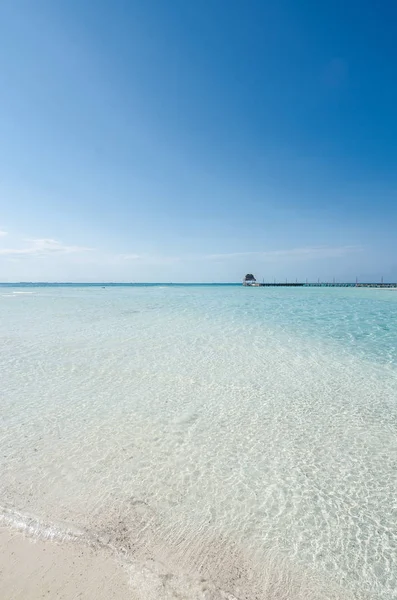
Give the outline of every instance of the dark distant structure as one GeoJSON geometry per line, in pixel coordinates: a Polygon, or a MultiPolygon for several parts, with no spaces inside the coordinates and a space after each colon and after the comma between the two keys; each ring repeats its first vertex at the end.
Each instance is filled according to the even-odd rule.
{"type": "Polygon", "coordinates": [[[256,280],[253,274],[246,274],[243,280],[243,285],[252,285],[256,284],[256,280]]]}
{"type": "Polygon", "coordinates": [[[383,277],[381,283],[372,282],[364,283],[359,283],[357,277],[355,282],[336,282],[334,277],[332,282],[320,282],[320,277],[316,283],[309,283],[306,278],[306,282],[299,282],[296,278],[295,282],[288,282],[288,279],[283,282],[276,282],[276,278],[272,283],[263,281],[264,282],[258,284],[253,274],[246,274],[243,280],[243,286],[264,287],[329,287],[338,288],[342,287],[349,288],[358,288],[397,289],[397,283],[384,283],[383,277]]]}

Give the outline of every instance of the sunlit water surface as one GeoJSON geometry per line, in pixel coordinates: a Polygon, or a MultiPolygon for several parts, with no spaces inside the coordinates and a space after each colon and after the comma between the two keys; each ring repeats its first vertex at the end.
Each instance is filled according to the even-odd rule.
{"type": "Polygon", "coordinates": [[[0,374],[1,378],[0,503],[4,522],[27,529],[34,534],[89,541],[109,546],[131,564],[132,582],[146,598],[265,598],[265,571],[279,567],[325,582],[321,598],[331,597],[332,585],[355,598],[389,600],[397,596],[397,291],[361,289],[273,289],[218,286],[86,287],[6,287],[0,287],[0,374]]]}

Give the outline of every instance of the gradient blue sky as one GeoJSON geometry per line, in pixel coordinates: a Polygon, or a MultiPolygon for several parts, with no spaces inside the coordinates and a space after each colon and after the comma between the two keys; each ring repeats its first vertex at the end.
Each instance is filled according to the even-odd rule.
{"type": "Polygon", "coordinates": [[[0,280],[131,281],[238,281],[248,271],[266,279],[355,279],[397,279],[397,3],[390,1],[317,1],[152,0],[2,0],[0,8],[0,280]]]}

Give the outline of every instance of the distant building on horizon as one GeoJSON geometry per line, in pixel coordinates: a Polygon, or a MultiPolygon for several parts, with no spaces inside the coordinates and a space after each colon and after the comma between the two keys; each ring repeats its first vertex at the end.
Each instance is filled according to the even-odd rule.
{"type": "Polygon", "coordinates": [[[253,274],[246,274],[243,280],[243,285],[254,285],[256,282],[256,280],[253,274]]]}

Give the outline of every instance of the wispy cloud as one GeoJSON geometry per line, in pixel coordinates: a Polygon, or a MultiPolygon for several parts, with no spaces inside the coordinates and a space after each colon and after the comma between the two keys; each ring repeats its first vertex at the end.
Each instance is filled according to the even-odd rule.
{"type": "Polygon", "coordinates": [[[43,257],[55,254],[71,254],[85,252],[92,250],[93,249],[81,246],[72,246],[66,245],[56,240],[44,238],[45,239],[34,239],[24,240],[25,244],[29,244],[19,248],[0,248],[0,256],[17,257],[30,256],[43,257]]]}
{"type": "Polygon", "coordinates": [[[351,253],[363,250],[358,246],[338,246],[334,247],[326,246],[318,246],[316,247],[308,247],[289,249],[271,250],[265,251],[245,252],[207,255],[205,258],[212,260],[231,260],[243,257],[255,257],[267,261],[285,258],[292,259],[304,259],[306,260],[320,258],[334,258],[343,257],[351,253]]]}
{"type": "Polygon", "coordinates": [[[0,237],[3,237],[8,235],[8,232],[4,231],[5,230],[0,230],[0,237]]]}
{"type": "Polygon", "coordinates": [[[118,258],[122,260],[129,261],[141,260],[142,256],[138,254],[120,254],[122,255],[118,255],[118,258]]]}
{"type": "Polygon", "coordinates": [[[204,255],[196,257],[200,259],[217,260],[223,260],[236,259],[234,258],[257,256],[264,253],[258,252],[247,251],[249,252],[242,252],[224,253],[204,255]]]}
{"type": "MultiPolygon", "coordinates": [[[[135,267],[151,267],[185,265],[197,263],[226,262],[230,264],[246,259],[267,263],[281,263],[285,261],[311,261],[316,259],[341,258],[355,252],[359,252],[362,248],[355,246],[319,246],[285,249],[208,254],[203,253],[176,255],[155,254],[151,255],[128,252],[122,254],[103,252],[99,249],[95,250],[86,246],[70,245],[51,238],[18,239],[12,247],[0,247],[0,258],[5,258],[11,261],[17,261],[30,258],[40,259],[69,256],[74,265],[78,263],[85,264],[120,267],[129,263],[135,267]]],[[[0,236],[5,237],[5,232],[0,232],[0,236]]]]}
{"type": "Polygon", "coordinates": [[[139,261],[146,265],[168,265],[178,263],[184,260],[192,260],[192,257],[188,255],[184,257],[178,256],[154,255],[125,254],[115,255],[115,259],[119,261],[139,261]]]}
{"type": "Polygon", "coordinates": [[[258,251],[251,251],[213,254],[189,254],[178,256],[126,254],[122,254],[114,256],[115,261],[138,261],[143,264],[152,265],[174,264],[183,262],[212,261],[230,261],[237,260],[241,258],[253,258],[267,262],[279,261],[284,259],[293,260],[310,260],[324,258],[339,258],[355,252],[359,252],[363,248],[356,246],[318,246],[312,247],[258,251]]]}

